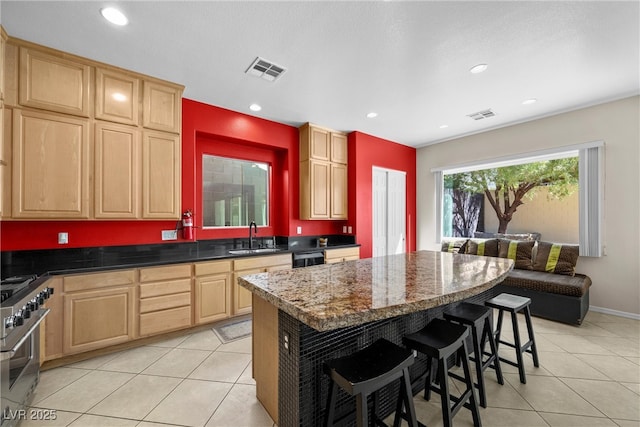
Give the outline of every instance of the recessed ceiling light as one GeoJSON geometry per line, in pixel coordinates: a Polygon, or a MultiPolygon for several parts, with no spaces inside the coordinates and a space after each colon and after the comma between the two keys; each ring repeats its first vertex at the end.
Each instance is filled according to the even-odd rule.
{"type": "Polygon", "coordinates": [[[474,66],[469,70],[469,71],[474,74],[481,73],[485,71],[488,67],[488,65],[486,64],[479,64],[474,66]]]}
{"type": "Polygon", "coordinates": [[[529,99],[528,99],[522,102],[523,105],[529,105],[534,103],[537,102],[537,99],[533,98],[529,99]]]}
{"type": "Polygon", "coordinates": [[[119,26],[123,26],[128,24],[128,20],[126,16],[119,10],[112,7],[106,7],[108,8],[103,8],[99,11],[105,19],[114,24],[119,26]]]}
{"type": "Polygon", "coordinates": [[[377,117],[378,114],[375,112],[371,112],[366,115],[367,118],[373,118],[377,117]]]}
{"type": "Polygon", "coordinates": [[[444,124],[438,127],[441,129],[449,128],[448,127],[448,125],[444,124]]]}
{"type": "Polygon", "coordinates": [[[254,111],[256,112],[261,110],[263,108],[259,105],[254,103],[249,106],[250,110],[254,111]]]}

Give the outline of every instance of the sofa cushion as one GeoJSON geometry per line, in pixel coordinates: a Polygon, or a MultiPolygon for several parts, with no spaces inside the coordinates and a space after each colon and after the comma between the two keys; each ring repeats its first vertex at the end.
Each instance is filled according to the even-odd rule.
{"type": "Polygon", "coordinates": [[[466,254],[479,255],[498,257],[498,239],[484,239],[474,238],[468,240],[466,247],[466,254]]]}
{"type": "Polygon", "coordinates": [[[509,286],[556,294],[580,297],[586,293],[591,285],[591,280],[588,276],[576,273],[574,276],[570,276],[529,270],[512,270],[507,277],[501,284],[509,286]]]}
{"type": "Polygon", "coordinates": [[[465,247],[468,239],[442,239],[441,252],[460,253],[465,253],[465,247]]]}
{"type": "Polygon", "coordinates": [[[575,274],[575,268],[579,254],[579,246],[575,245],[559,244],[547,242],[538,242],[537,250],[533,266],[533,270],[572,276],[575,274]]]}
{"type": "Polygon", "coordinates": [[[535,241],[520,241],[503,239],[499,239],[499,244],[498,246],[499,252],[498,256],[502,258],[508,258],[515,261],[514,269],[532,270],[532,252],[535,241]]]}

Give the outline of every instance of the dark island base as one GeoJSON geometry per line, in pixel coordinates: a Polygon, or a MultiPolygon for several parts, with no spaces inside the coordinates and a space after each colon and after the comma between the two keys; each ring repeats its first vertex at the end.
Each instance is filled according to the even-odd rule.
{"type": "MultiPolygon", "coordinates": [[[[279,378],[278,399],[279,427],[310,426],[322,426],[324,422],[325,408],[329,384],[329,379],[323,372],[322,365],[324,361],[350,354],[369,345],[379,338],[383,338],[400,345],[403,335],[419,330],[434,318],[442,317],[442,313],[446,308],[454,306],[460,302],[452,304],[371,323],[324,332],[319,332],[300,322],[281,310],[278,311],[279,331],[279,343],[283,343],[287,334],[289,343],[289,351],[280,344],[279,355],[279,378]]],[[[382,389],[379,393],[379,414],[384,417],[394,412],[399,386],[399,381],[382,389]]],[[[355,425],[355,403],[352,397],[340,391],[336,407],[336,417],[346,415],[351,417],[351,421],[344,425],[355,425]]],[[[422,381],[417,381],[426,371],[426,359],[420,355],[410,369],[414,395],[421,389],[422,381]]],[[[481,304],[494,295],[496,290],[490,289],[464,301],[481,304]]]]}

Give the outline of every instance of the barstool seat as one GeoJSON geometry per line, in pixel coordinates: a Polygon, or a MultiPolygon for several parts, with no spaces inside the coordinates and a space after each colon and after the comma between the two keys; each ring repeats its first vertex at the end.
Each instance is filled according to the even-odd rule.
{"type": "Polygon", "coordinates": [[[474,426],[481,426],[479,410],[475,395],[473,382],[471,378],[468,355],[465,341],[469,334],[467,327],[448,322],[442,319],[434,319],[419,331],[403,337],[403,344],[409,348],[415,350],[428,356],[427,361],[427,371],[425,375],[425,391],[424,398],[429,401],[431,390],[440,393],[444,427],[452,426],[452,419],[463,406],[472,412],[474,426]],[[451,396],[449,388],[449,376],[458,379],[462,379],[466,388],[459,397],[451,396]],[[462,362],[464,377],[458,376],[449,372],[448,358],[456,354],[462,362]],[[431,365],[434,358],[438,364],[437,375],[439,387],[434,386],[431,379],[431,365]]]}
{"type": "Polygon", "coordinates": [[[471,331],[474,356],[469,359],[475,363],[477,380],[476,386],[479,392],[480,406],[487,408],[486,390],[483,373],[489,366],[495,370],[498,383],[503,386],[504,382],[491,322],[491,308],[480,305],[463,302],[458,305],[445,311],[443,315],[446,320],[452,321],[469,327],[471,331]],[[490,353],[485,352],[485,345],[488,340],[490,348],[490,353]],[[478,328],[481,328],[481,334],[478,336],[478,328]],[[489,356],[485,361],[484,356],[489,356]]]}
{"type": "Polygon", "coordinates": [[[525,297],[506,293],[502,293],[497,296],[485,302],[485,305],[499,310],[497,327],[494,333],[497,348],[502,344],[515,349],[516,357],[517,362],[500,357],[500,361],[508,364],[517,367],[519,372],[520,382],[526,384],[526,377],[523,358],[523,353],[528,353],[532,355],[534,366],[539,368],[539,363],[529,306],[532,299],[525,297]],[[503,315],[505,311],[511,313],[512,326],[514,339],[513,343],[501,340],[503,315]],[[524,313],[529,340],[523,344],[521,342],[517,318],[517,313],[521,311],[524,313]]]}
{"type": "Polygon", "coordinates": [[[398,426],[401,418],[407,419],[410,426],[418,427],[413,401],[408,367],[414,363],[413,352],[392,343],[385,339],[380,339],[369,346],[350,355],[324,362],[324,371],[330,376],[331,380],[327,402],[327,410],[325,420],[325,425],[332,426],[335,420],[335,406],[338,386],[350,395],[356,397],[357,425],[364,427],[369,425],[367,400],[369,395],[373,393],[373,420],[375,424],[386,426],[378,416],[377,399],[377,391],[399,378],[401,383],[394,422],[394,426],[398,426]]]}

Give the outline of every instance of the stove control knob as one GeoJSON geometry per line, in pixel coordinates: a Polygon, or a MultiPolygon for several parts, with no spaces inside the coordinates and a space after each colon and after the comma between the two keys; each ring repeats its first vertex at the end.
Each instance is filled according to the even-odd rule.
{"type": "Polygon", "coordinates": [[[35,298],[35,297],[31,300],[32,308],[33,306],[32,310],[34,311],[39,309],[39,303],[38,298],[35,298]]]}
{"type": "Polygon", "coordinates": [[[15,315],[13,317],[13,322],[14,326],[19,326],[23,325],[24,321],[21,310],[15,315]]]}
{"type": "Polygon", "coordinates": [[[11,317],[6,317],[4,320],[5,328],[9,329],[13,328],[13,318],[11,317]]]}
{"type": "Polygon", "coordinates": [[[24,314],[24,316],[22,316],[26,319],[30,318],[31,312],[29,305],[28,304],[24,306],[22,310],[24,314]]]}
{"type": "Polygon", "coordinates": [[[45,298],[43,294],[41,293],[37,295],[38,304],[43,306],[45,298]]]}

